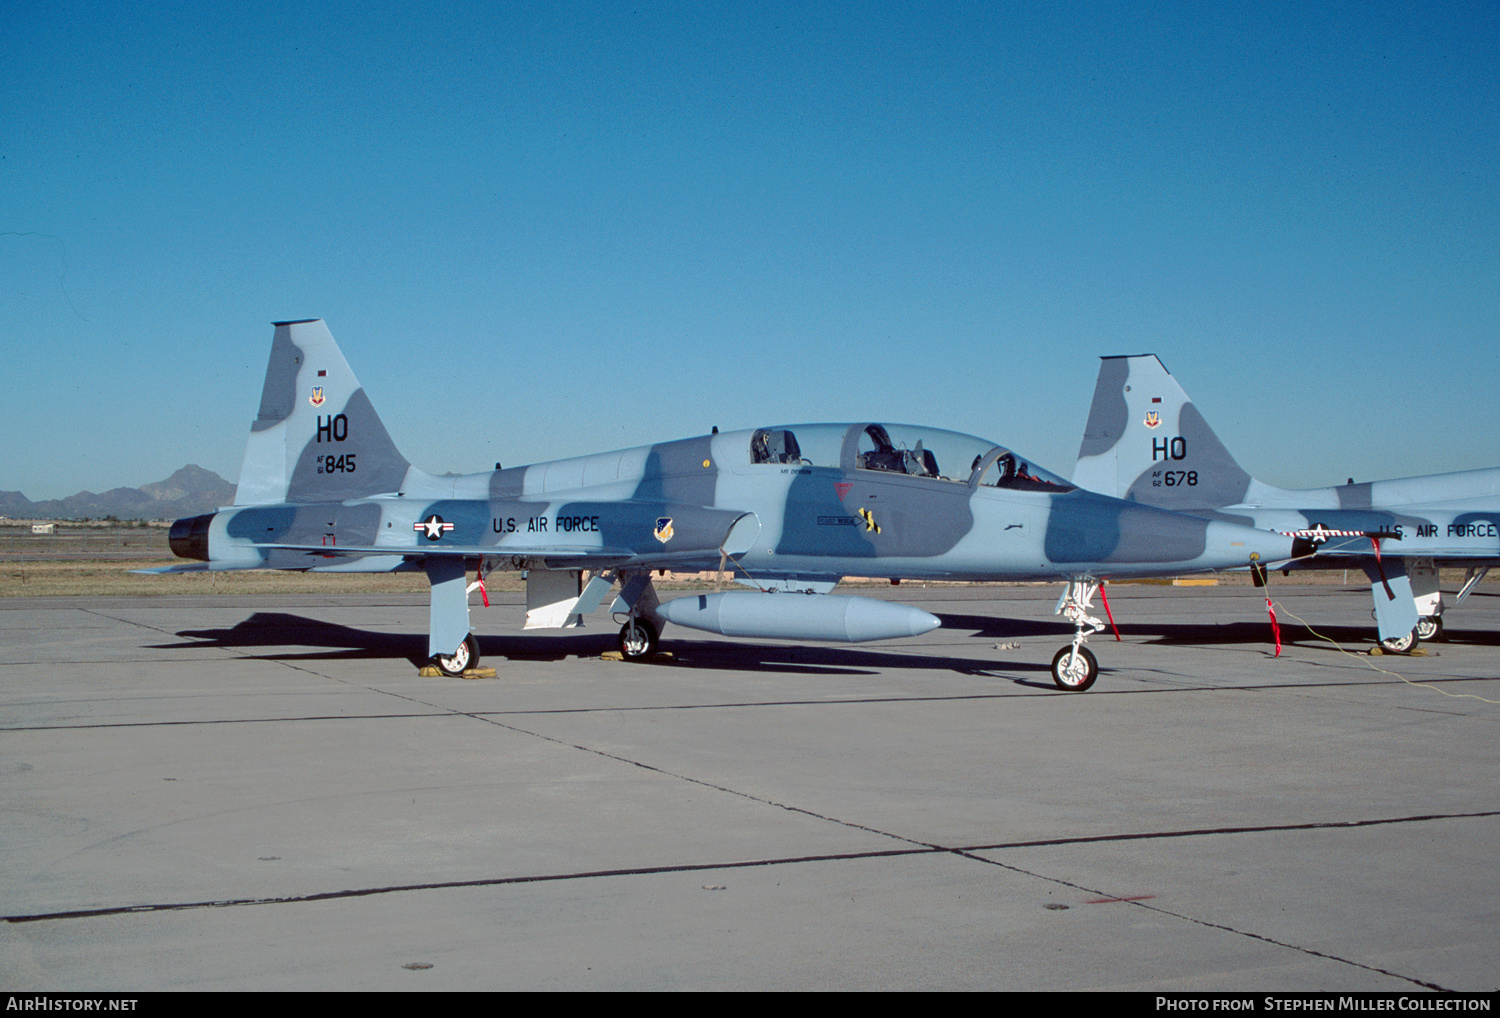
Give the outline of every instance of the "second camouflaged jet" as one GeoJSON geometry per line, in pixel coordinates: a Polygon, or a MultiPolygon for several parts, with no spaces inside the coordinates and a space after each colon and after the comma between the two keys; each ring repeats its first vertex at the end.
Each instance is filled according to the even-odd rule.
{"type": "Polygon", "coordinates": [[[1292,564],[1300,568],[1358,568],[1369,576],[1381,644],[1389,651],[1408,652],[1417,642],[1441,636],[1443,604],[1437,578],[1439,566],[1464,566],[1469,573],[1454,602],[1461,602],[1492,566],[1500,565],[1500,469],[1492,468],[1304,490],[1281,489],[1256,480],[1237,463],[1175,379],[1154,354],[1103,357],[1073,479],[1081,487],[1152,506],[1307,537],[1318,545],[1317,557],[1292,564]]]}
{"type": "Polygon", "coordinates": [[[1080,490],[993,442],[943,430],[873,422],[768,427],[718,434],[527,466],[458,476],[433,476],[414,467],[400,454],[324,323],[310,320],[277,323],[258,418],[253,422],[233,508],[175,522],[169,538],[174,553],[196,562],[159,570],[286,569],[328,572],[423,570],[432,584],[428,652],[443,671],[457,675],[478,661],[478,644],[470,629],[468,594],[494,568],[526,571],[528,628],[574,627],[619,584],[620,650],[630,660],[651,657],[665,622],[733,636],[856,642],[918,635],[939,626],[938,618],[912,607],[830,592],[843,576],[975,581],[1060,579],[1069,583],[1058,609],[1075,625],[1075,638],[1053,658],[1053,678],[1062,689],[1087,690],[1099,672],[1084,635],[1103,626],[1086,613],[1100,578],[1172,575],[1279,563],[1311,550],[1287,536],[1146,507],[1080,490]],[[697,594],[660,602],[652,584],[652,570],[726,571],[749,590],[697,594]]]}

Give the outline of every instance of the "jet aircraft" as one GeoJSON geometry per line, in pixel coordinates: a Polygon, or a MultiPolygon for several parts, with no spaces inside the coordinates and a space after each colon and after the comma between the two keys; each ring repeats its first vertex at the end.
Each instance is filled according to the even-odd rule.
{"type": "Polygon", "coordinates": [[[938,618],[910,606],[830,592],[844,575],[951,580],[1067,580],[1058,608],[1075,626],[1075,638],[1053,659],[1053,678],[1062,689],[1087,690],[1099,669],[1083,641],[1103,624],[1086,613],[1100,577],[1160,576],[1271,564],[1310,552],[1308,542],[1231,523],[1208,521],[1082,491],[993,442],[943,430],[873,422],[762,427],[482,473],[436,476],[413,467],[398,450],[323,321],[277,322],[258,417],[253,421],[233,506],[175,522],[169,534],[174,554],[195,561],[155,571],[285,569],[323,572],[423,571],[431,582],[428,652],[442,671],[455,675],[476,664],[479,648],[470,626],[469,594],[493,568],[522,570],[527,584],[526,628],[574,628],[618,584],[619,647],[628,660],[651,657],[664,623],[736,636],[857,642],[922,634],[940,625],[938,618]],[[660,601],[651,581],[653,570],[725,570],[749,590],[715,591],[660,601]]]}
{"type": "Polygon", "coordinates": [[[1316,557],[1287,564],[1286,568],[1360,568],[1369,577],[1381,645],[1394,652],[1409,652],[1419,639],[1435,639],[1441,635],[1443,606],[1437,571],[1441,566],[1466,566],[1469,573],[1454,602],[1460,602],[1500,559],[1500,469],[1492,468],[1303,490],[1282,489],[1255,480],[1235,461],[1179,384],[1155,355],[1103,357],[1073,479],[1078,486],[1145,505],[1304,536],[1318,544],[1316,557]]]}

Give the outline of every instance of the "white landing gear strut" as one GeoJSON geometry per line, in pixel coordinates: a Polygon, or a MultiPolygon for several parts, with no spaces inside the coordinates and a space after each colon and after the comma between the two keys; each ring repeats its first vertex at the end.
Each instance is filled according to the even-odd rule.
{"type": "Polygon", "coordinates": [[[1082,645],[1086,642],[1086,631],[1097,633],[1106,628],[1103,621],[1089,614],[1092,597],[1099,587],[1099,582],[1090,576],[1077,576],[1071,578],[1053,614],[1061,614],[1077,628],[1072,644],[1062,648],[1054,657],[1051,670],[1056,686],[1066,691],[1081,692],[1091,688],[1098,676],[1098,664],[1094,654],[1082,645]]]}

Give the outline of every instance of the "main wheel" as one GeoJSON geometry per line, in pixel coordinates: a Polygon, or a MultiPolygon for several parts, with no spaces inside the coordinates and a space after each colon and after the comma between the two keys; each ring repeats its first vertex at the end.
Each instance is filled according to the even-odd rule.
{"type": "Polygon", "coordinates": [[[632,617],[624,625],[619,633],[618,645],[623,658],[628,661],[643,661],[652,657],[657,650],[658,634],[652,623],[645,619],[632,617]]]}
{"type": "Polygon", "coordinates": [[[1441,640],[1443,629],[1441,615],[1420,616],[1416,629],[1417,639],[1424,642],[1441,640]]]}
{"type": "Polygon", "coordinates": [[[1411,632],[1398,637],[1380,640],[1380,645],[1387,653],[1400,654],[1407,654],[1414,648],[1418,640],[1417,628],[1414,628],[1411,632]]]}
{"type": "Polygon", "coordinates": [[[452,655],[435,655],[431,660],[444,674],[451,676],[461,676],[463,672],[476,666],[480,657],[479,647],[476,637],[470,632],[452,655]]]}
{"type": "Polygon", "coordinates": [[[1085,691],[1093,685],[1098,675],[1098,664],[1094,655],[1085,647],[1079,646],[1075,658],[1073,646],[1069,645],[1062,648],[1055,656],[1052,662],[1052,674],[1056,685],[1062,690],[1077,692],[1085,691]]]}

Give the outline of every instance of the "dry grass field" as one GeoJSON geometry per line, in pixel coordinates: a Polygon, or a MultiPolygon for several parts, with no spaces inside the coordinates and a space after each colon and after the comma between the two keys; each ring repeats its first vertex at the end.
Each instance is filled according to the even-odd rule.
{"type": "MultiPolygon", "coordinates": [[[[33,535],[27,526],[0,527],[0,597],[72,596],[83,595],[150,596],[193,594],[283,593],[426,593],[429,585],[423,573],[337,575],[275,571],[240,571],[156,576],[135,574],[130,570],[159,567],[177,562],[168,545],[166,526],[91,526],[59,524],[55,534],[33,535]]],[[[491,590],[519,589],[523,586],[515,574],[496,575],[488,585],[491,590]]]]}
{"type": "MultiPolygon", "coordinates": [[[[160,559],[142,560],[72,561],[0,561],[0,597],[74,596],[85,595],[144,596],[198,594],[427,592],[429,583],[423,573],[339,575],[268,571],[205,572],[162,576],[140,575],[129,571],[168,564],[160,559]]],[[[502,584],[489,583],[489,590],[505,589],[502,584]]]]}

